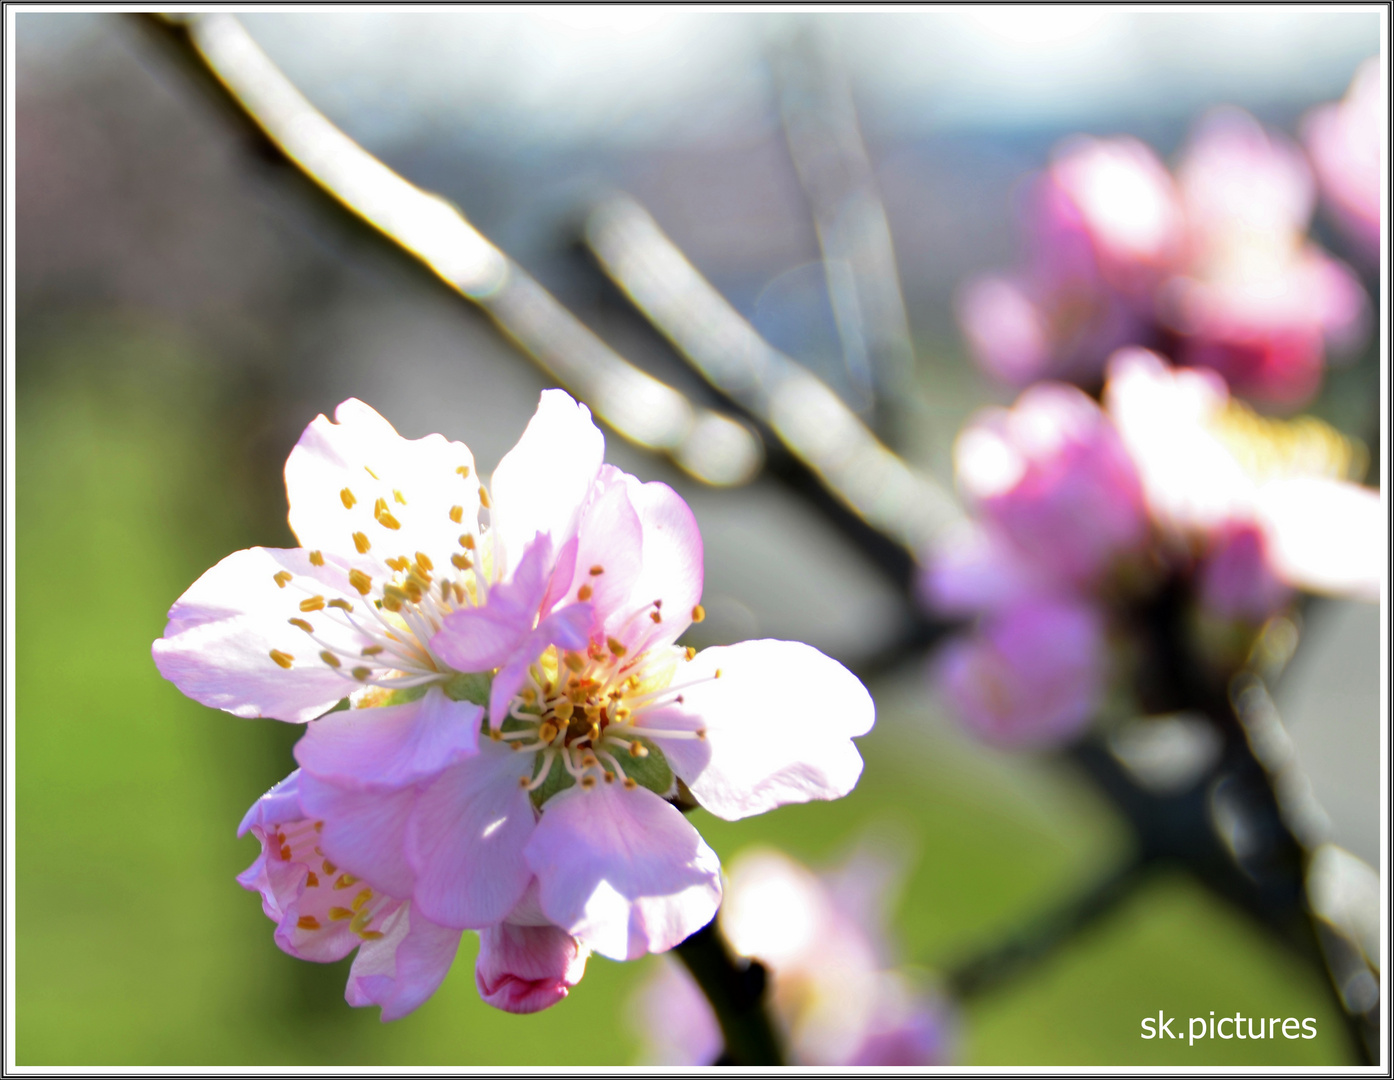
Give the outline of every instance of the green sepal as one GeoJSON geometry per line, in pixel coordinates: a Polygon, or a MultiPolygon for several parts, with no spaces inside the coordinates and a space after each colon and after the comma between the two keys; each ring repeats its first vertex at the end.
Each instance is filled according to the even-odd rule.
{"type": "Polygon", "coordinates": [[[388,705],[401,705],[411,703],[424,697],[429,687],[424,685],[420,686],[393,690],[388,695],[383,704],[388,705]]]}
{"type": "Polygon", "coordinates": [[[626,735],[628,741],[642,745],[649,751],[645,757],[634,757],[628,752],[608,747],[618,760],[626,776],[664,798],[671,796],[675,789],[675,777],[662,751],[651,741],[626,735]]]}
{"type": "Polygon", "coordinates": [[[567,770],[562,763],[559,756],[554,756],[551,762],[550,771],[546,780],[529,794],[535,807],[541,811],[544,803],[554,795],[575,785],[575,779],[567,770]]]}
{"type": "Polygon", "coordinates": [[[443,687],[446,695],[455,701],[467,701],[482,706],[488,706],[492,679],[492,675],[488,673],[463,673],[454,675],[443,687]]]}

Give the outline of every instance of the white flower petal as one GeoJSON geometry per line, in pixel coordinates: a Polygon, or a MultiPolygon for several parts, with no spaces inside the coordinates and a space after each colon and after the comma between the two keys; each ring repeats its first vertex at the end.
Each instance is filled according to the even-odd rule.
{"type": "Polygon", "coordinates": [[[518,443],[506,454],[493,474],[491,523],[494,539],[497,576],[504,578],[538,532],[549,534],[558,550],[574,532],[578,515],[601,466],[604,452],[604,438],[591,420],[590,411],[561,390],[543,391],[536,413],[518,443]]]}
{"type": "Polygon", "coordinates": [[[862,771],[862,760],[850,739],[868,732],[874,722],[874,705],[864,685],[845,667],[804,643],[760,640],[704,650],[690,662],[678,666],[673,685],[682,685],[681,700],[642,711],[635,726],[660,744],[669,762],[704,808],[727,820],[737,820],[790,803],[841,798],[853,789],[862,771]],[[690,731],[705,728],[705,740],[665,738],[661,731],[690,731]]]}

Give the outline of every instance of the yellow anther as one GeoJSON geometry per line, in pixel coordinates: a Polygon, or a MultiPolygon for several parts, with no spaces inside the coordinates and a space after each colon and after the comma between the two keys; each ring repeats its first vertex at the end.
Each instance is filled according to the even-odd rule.
{"type": "Polygon", "coordinates": [[[353,917],[350,924],[350,928],[356,933],[362,933],[372,919],[373,913],[370,909],[365,909],[357,912],[353,917]]]}
{"type": "Polygon", "coordinates": [[[309,612],[321,610],[327,605],[324,596],[317,595],[301,601],[299,607],[302,612],[309,612]]]}
{"type": "Polygon", "coordinates": [[[462,571],[470,570],[472,564],[471,560],[462,554],[456,553],[451,556],[451,563],[458,569],[462,571]]]}
{"type": "Polygon", "coordinates": [[[442,600],[449,601],[451,597],[454,584],[450,581],[443,578],[440,582],[440,589],[442,600]]]}
{"type": "Polygon", "coordinates": [[[607,784],[612,783],[615,779],[615,773],[608,770],[604,772],[604,779],[607,784]]]}
{"type": "Polygon", "coordinates": [[[449,512],[449,516],[452,521],[457,524],[462,522],[464,512],[463,507],[459,505],[455,505],[450,508],[449,512]]]}
{"type": "Polygon", "coordinates": [[[319,883],[318,875],[315,872],[311,871],[307,873],[306,886],[310,888],[318,887],[319,883]]]}
{"type": "Polygon", "coordinates": [[[590,576],[598,576],[604,573],[604,567],[598,564],[590,567],[589,572],[590,576]]]}
{"type": "Polygon", "coordinates": [[[352,674],[355,679],[361,682],[367,680],[371,674],[371,669],[361,666],[352,669],[352,674]]]}
{"type": "Polygon", "coordinates": [[[379,606],[391,612],[396,613],[401,612],[403,605],[403,601],[394,597],[385,597],[379,602],[379,606]]]}
{"type": "Polygon", "coordinates": [[[468,478],[471,472],[470,466],[463,465],[458,467],[455,471],[464,478],[468,478]]]}
{"type": "Polygon", "coordinates": [[[705,618],[706,613],[704,607],[700,604],[693,606],[692,613],[692,621],[695,623],[701,623],[705,618]]]}
{"type": "Polygon", "coordinates": [[[585,666],[586,660],[579,653],[569,652],[564,655],[564,662],[571,671],[579,673],[585,666]]]}
{"type": "Polygon", "coordinates": [[[291,668],[294,657],[291,655],[274,649],[270,651],[270,658],[277,664],[285,669],[291,668]]]}
{"type": "Polygon", "coordinates": [[[401,505],[407,505],[407,501],[400,490],[394,489],[394,500],[401,505]]]}
{"type": "Polygon", "coordinates": [[[329,909],[329,916],[331,920],[340,921],[353,918],[354,912],[347,908],[335,906],[329,909]]]}
{"type": "Polygon", "coordinates": [[[350,509],[356,504],[357,500],[355,496],[349,488],[346,487],[340,491],[340,497],[346,509],[350,509]]]}
{"type": "Polygon", "coordinates": [[[553,710],[556,718],[564,723],[569,722],[574,710],[574,706],[570,700],[563,698],[554,705],[553,710]]]}
{"type": "Polygon", "coordinates": [[[326,664],[333,668],[338,669],[341,665],[339,658],[332,652],[327,650],[321,651],[320,656],[326,664]]]}
{"type": "MultiPolygon", "coordinates": [[[[383,593],[384,599],[390,598],[399,602],[407,600],[409,596],[404,586],[400,586],[393,584],[386,584],[383,589],[383,593]]],[[[410,585],[409,581],[403,585],[410,585]]]]}
{"type": "Polygon", "coordinates": [[[697,651],[694,647],[689,646],[685,648],[685,656],[686,660],[690,661],[695,658],[697,651]]]}
{"type": "Polygon", "coordinates": [[[486,488],[482,484],[479,488],[479,496],[480,502],[483,508],[487,509],[491,509],[491,502],[489,494],[486,488]]]}
{"type": "Polygon", "coordinates": [[[519,778],[519,788],[528,788],[531,782],[530,778],[526,775],[521,775],[519,778]]]}
{"type": "Polygon", "coordinates": [[[283,845],[279,851],[280,860],[289,862],[291,860],[292,854],[291,850],[288,845],[283,845]]]}
{"type": "Polygon", "coordinates": [[[309,561],[313,566],[321,567],[325,565],[325,561],[322,552],[318,550],[313,550],[309,552],[309,561]]]}
{"type": "Polygon", "coordinates": [[[592,774],[588,774],[581,778],[580,782],[581,788],[588,790],[594,787],[596,782],[595,778],[592,774]]]}
{"type": "Polygon", "coordinates": [[[577,599],[583,602],[589,600],[592,595],[592,590],[590,584],[583,584],[578,590],[577,595],[577,599]]]}
{"type": "Polygon", "coordinates": [[[637,741],[630,744],[629,753],[631,757],[640,758],[648,757],[649,752],[646,746],[637,741]]]}
{"type": "Polygon", "coordinates": [[[617,657],[621,657],[625,655],[627,651],[626,647],[614,637],[607,637],[607,647],[612,654],[617,657]]]}
{"type": "Polygon", "coordinates": [[[557,725],[549,721],[542,723],[538,731],[538,738],[545,743],[549,743],[554,739],[560,730],[557,725]]]}
{"type": "Polygon", "coordinates": [[[326,875],[333,876],[337,871],[337,866],[327,859],[322,862],[322,870],[326,875]]]}
{"type": "Polygon", "coordinates": [[[373,513],[375,517],[380,517],[383,513],[387,512],[388,504],[384,498],[379,497],[375,500],[373,513]]]}
{"type": "Polygon", "coordinates": [[[340,609],[351,613],[353,610],[353,605],[348,601],[341,599],[331,599],[326,606],[340,609]]]}
{"type": "Polygon", "coordinates": [[[530,687],[527,687],[521,692],[520,696],[525,703],[530,704],[534,704],[536,701],[536,691],[530,687]]]}
{"type": "Polygon", "coordinates": [[[372,578],[357,568],[350,570],[348,577],[351,585],[362,595],[367,595],[372,586],[372,578]]]}
{"type": "Polygon", "coordinates": [[[410,565],[410,561],[404,556],[399,556],[386,559],[386,564],[391,568],[397,571],[402,572],[407,571],[410,565]]]}
{"type": "Polygon", "coordinates": [[[491,740],[496,741],[500,741],[502,737],[501,733],[498,729],[490,728],[489,733],[491,740]]]}
{"type": "Polygon", "coordinates": [[[293,579],[293,575],[290,572],[282,570],[273,575],[273,579],[280,588],[284,588],[289,581],[293,579]]]}
{"type": "Polygon", "coordinates": [[[657,624],[662,622],[662,618],[659,611],[656,610],[650,613],[650,617],[653,622],[657,624]]]}
{"type": "Polygon", "coordinates": [[[460,535],[459,540],[460,545],[470,550],[475,549],[475,539],[473,534],[467,534],[460,535]]]}
{"type": "Polygon", "coordinates": [[[297,618],[290,618],[287,622],[303,630],[308,633],[313,633],[313,626],[308,621],[297,618]]]}
{"type": "Polygon", "coordinates": [[[369,467],[366,465],[364,465],[365,472],[366,472],[375,480],[379,479],[378,475],[369,467]]]}
{"type": "Polygon", "coordinates": [[[697,729],[695,733],[697,740],[705,740],[707,734],[705,729],[697,729]]]}
{"type": "Polygon", "coordinates": [[[365,940],[378,940],[384,937],[383,932],[372,930],[358,931],[358,935],[365,940]]]}
{"type": "Polygon", "coordinates": [[[623,783],[624,788],[627,790],[633,790],[638,786],[634,778],[626,777],[623,783]]]}
{"type": "Polygon", "coordinates": [[[371,545],[369,540],[365,533],[360,531],[352,533],[352,538],[356,548],[359,553],[367,553],[370,549],[371,545]]]}
{"type": "Polygon", "coordinates": [[[322,927],[317,918],[308,915],[299,917],[297,921],[297,926],[302,929],[311,930],[317,930],[322,927]]]}
{"type": "Polygon", "coordinates": [[[714,671],[714,678],[719,679],[722,675],[722,669],[718,668],[714,671]]]}
{"type": "Polygon", "coordinates": [[[428,573],[433,570],[433,562],[425,553],[417,551],[415,559],[417,565],[423,573],[428,573]]]}
{"type": "Polygon", "coordinates": [[[360,910],[368,901],[372,899],[373,893],[371,889],[363,889],[355,898],[352,902],[352,908],[356,911],[360,910]]]}
{"type": "Polygon", "coordinates": [[[376,516],[378,521],[385,529],[398,530],[401,526],[397,520],[390,512],[384,511],[376,516]]]}
{"type": "Polygon", "coordinates": [[[367,657],[376,656],[384,651],[384,647],[380,645],[371,645],[361,649],[361,655],[367,657]]]}
{"type": "Polygon", "coordinates": [[[350,887],[354,884],[356,884],[359,879],[347,873],[341,875],[334,884],[335,889],[342,889],[350,887]]]}

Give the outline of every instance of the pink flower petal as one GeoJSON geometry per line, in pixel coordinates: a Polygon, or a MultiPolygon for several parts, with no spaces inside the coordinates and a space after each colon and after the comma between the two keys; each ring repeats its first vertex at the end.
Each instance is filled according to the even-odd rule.
{"type": "Polygon", "coordinates": [[[935,659],[934,673],[963,723],[977,736],[1003,746],[1048,746],[1070,739],[1087,727],[1102,695],[1106,660],[1102,620],[1093,608],[1077,601],[1040,599],[1025,602],[993,616],[976,635],[951,641],[935,659]]]}
{"type": "Polygon", "coordinates": [[[295,757],[304,769],[322,779],[346,786],[395,787],[416,783],[476,753],[483,708],[475,703],[453,701],[438,687],[431,687],[421,699],[402,705],[354,709],[329,714],[310,725],[294,749],[295,757]]]}
{"type": "Polygon", "coordinates": [[[575,938],[555,926],[527,926],[504,922],[482,929],[475,975],[477,988],[483,1000],[501,1010],[518,1014],[538,1012],[562,1000],[582,978],[589,953],[575,938]]]}
{"type": "Polygon", "coordinates": [[[304,546],[330,552],[355,552],[354,533],[363,533],[375,555],[412,558],[421,551],[441,567],[459,550],[457,540],[460,533],[477,531],[480,483],[469,448],[435,433],[419,440],[404,440],[387,421],[363,402],[351,398],[337,407],[334,424],[322,415],[309,425],[287,460],[285,475],[290,506],[289,523],[304,546]],[[378,512],[380,505],[387,509],[387,517],[378,512]]]}
{"type": "Polygon", "coordinates": [[[305,817],[299,798],[299,786],[300,770],[296,769],[257,800],[244,816],[238,828],[237,834],[240,839],[255,825],[267,829],[284,822],[298,821],[305,817]]]}
{"type": "Polygon", "coordinates": [[[308,816],[323,821],[319,846],[335,868],[326,873],[345,873],[364,880],[375,889],[398,898],[410,897],[414,883],[414,876],[404,854],[405,832],[415,799],[415,791],[410,788],[389,791],[357,790],[333,784],[302,770],[300,783],[302,804],[308,816]]]}
{"type": "Polygon", "coordinates": [[[346,911],[356,892],[344,896],[332,888],[335,879],[322,871],[322,857],[315,851],[319,840],[314,821],[303,816],[288,798],[298,784],[294,773],[256,803],[243,822],[261,843],[262,850],[256,861],[236,879],[245,889],[260,892],[264,914],[278,925],[274,937],[278,948],[301,959],[323,962],[338,960],[353,950],[361,941],[351,928],[349,919],[339,919],[330,914],[342,903],[346,911]]]}
{"type": "Polygon", "coordinates": [[[507,574],[537,533],[547,533],[559,548],[575,531],[577,518],[601,466],[605,440],[591,420],[589,410],[561,390],[544,390],[535,414],[517,445],[505,456],[493,474],[491,520],[499,575],[507,574]]]}
{"type": "Polygon", "coordinates": [[[791,803],[843,797],[854,788],[862,769],[862,760],[850,739],[868,732],[874,721],[874,705],[863,684],[840,664],[805,644],[761,639],[702,651],[689,663],[680,665],[674,683],[691,684],[681,690],[682,700],[643,711],[636,720],[637,728],[660,744],[673,770],[685,781],[702,806],[723,819],[736,820],[791,803]],[[662,730],[700,730],[707,730],[705,740],[663,738],[662,730]]]}
{"type": "Polygon", "coordinates": [[[442,774],[421,793],[406,834],[406,855],[417,876],[414,899],[417,909],[435,922],[457,928],[480,928],[502,920],[523,896],[532,877],[522,852],[534,828],[535,814],[527,792],[520,786],[520,779],[533,765],[533,755],[512,753],[507,744],[490,742],[481,746],[478,755],[442,774]]]}
{"type": "Polygon", "coordinates": [[[659,482],[641,483],[629,474],[621,474],[642,528],[642,571],[631,584],[627,618],[639,612],[632,627],[609,631],[635,651],[671,644],[691,625],[693,609],[700,601],[704,581],[702,540],[696,519],[687,503],[670,487],[659,482]],[[661,621],[652,620],[653,610],[658,612],[661,621]]]}
{"type": "Polygon", "coordinates": [[[578,522],[577,549],[573,572],[559,600],[572,602],[588,600],[594,611],[593,637],[602,642],[607,635],[619,632],[635,601],[634,587],[645,567],[646,552],[642,524],[631,500],[625,474],[612,466],[602,466],[597,478],[594,496],[585,508],[578,522]]]}
{"type": "Polygon", "coordinates": [[[288,620],[302,619],[337,649],[356,654],[370,639],[320,612],[303,612],[299,604],[318,595],[325,599],[345,598],[346,570],[334,564],[312,565],[306,550],[257,548],[233,553],[202,575],[171,608],[165,634],[151,648],[159,672],[195,701],[247,718],[263,716],[302,724],[322,714],[355,689],[353,682],[318,658],[321,647],[288,620]]]}
{"type": "Polygon", "coordinates": [[[1264,526],[1273,563],[1280,576],[1289,583],[1312,592],[1347,596],[1376,603],[1380,600],[1383,571],[1388,566],[1386,548],[1387,516],[1381,511],[1379,491],[1359,485],[1317,477],[1296,477],[1268,482],[1260,488],[1257,499],[1259,517],[1264,526]]]}
{"type": "Polygon", "coordinates": [[[548,918],[594,950],[612,959],[624,960],[672,948],[712,919],[722,897],[719,860],[679,811],[644,787],[627,790],[617,782],[574,787],[551,798],[523,854],[538,879],[541,905],[548,918]]]}
{"type": "Polygon", "coordinates": [[[448,972],[458,949],[461,932],[433,924],[410,904],[405,904],[383,925],[381,938],[367,941],[362,945],[351,969],[345,997],[350,1005],[356,1007],[380,1005],[382,1022],[399,1019],[416,1009],[436,991],[448,972]]]}
{"type": "Polygon", "coordinates": [[[551,571],[553,547],[550,537],[542,534],[535,537],[523,552],[511,579],[493,585],[489,590],[487,600],[482,606],[457,611],[446,617],[441,631],[432,638],[432,649],[457,670],[467,672],[484,671],[501,666],[516,652],[535,625],[551,571]]]}
{"type": "Polygon", "coordinates": [[[495,674],[491,687],[490,708],[491,726],[498,729],[507,717],[511,701],[526,680],[528,669],[549,645],[556,645],[562,649],[577,650],[584,649],[588,641],[588,633],[593,620],[591,606],[587,604],[573,604],[561,609],[548,617],[523,641],[507,664],[495,674]]]}

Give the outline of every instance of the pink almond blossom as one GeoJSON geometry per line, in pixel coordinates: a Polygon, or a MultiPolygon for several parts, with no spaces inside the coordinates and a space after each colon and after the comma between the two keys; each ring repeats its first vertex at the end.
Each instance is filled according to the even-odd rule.
{"type": "Polygon", "coordinates": [[[1337,222],[1356,244],[1366,264],[1376,266],[1379,257],[1381,236],[1381,134],[1387,127],[1384,110],[1387,93],[1383,90],[1379,57],[1373,57],[1362,63],[1342,100],[1313,110],[1304,121],[1303,134],[1324,195],[1337,222]]]}
{"type": "MultiPolygon", "coordinates": [[[[856,784],[862,765],[850,738],[870,730],[875,712],[865,688],[840,665],[803,644],[765,640],[695,652],[674,642],[701,615],[702,545],[694,517],[676,492],[602,465],[603,439],[586,410],[559,391],[547,391],[527,431],[484,487],[464,446],[436,436],[408,442],[367,406],[351,401],[310,425],[286,464],[292,526],[306,548],[240,552],[206,573],[176,604],[154,654],[162,672],[193,698],[241,714],[309,723],[295,747],[294,817],[281,822],[296,867],[305,846],[371,894],[386,940],[406,942],[395,967],[377,944],[348,992],[351,1004],[381,1003],[395,971],[405,971],[419,990],[434,971],[411,950],[419,935],[481,932],[476,980],[484,1000],[513,1012],[532,1012],[559,1001],[580,978],[591,949],[618,960],[669,949],[713,918],[722,893],[717,857],[671,801],[679,786],[712,812],[732,820],[791,802],[841,797],[856,784]],[[297,632],[319,652],[287,641],[297,632]]],[[[311,959],[343,954],[354,942],[318,910],[278,945],[311,959]]]]}
{"type": "MultiPolygon", "coordinates": [[[[1379,492],[1346,479],[1350,449],[1335,434],[1317,426],[1263,420],[1232,399],[1223,381],[1208,371],[1171,368],[1160,356],[1140,349],[1122,350],[1110,360],[1104,402],[1138,469],[1152,519],[1179,543],[1210,545],[1226,535],[1253,533],[1255,548],[1261,548],[1271,573],[1286,587],[1377,601],[1381,591],[1384,533],[1379,492]]],[[[1271,587],[1256,574],[1241,591],[1252,594],[1243,603],[1259,602],[1271,587]]],[[[1209,584],[1212,595],[1239,586],[1209,584]]]]}
{"type": "MultiPolygon", "coordinates": [[[[770,976],[769,1009],[786,1042],[792,1065],[919,1066],[948,1063],[949,1023],[942,1006],[896,969],[882,938],[880,904],[865,902],[884,899],[894,873],[884,860],[861,852],[836,874],[821,877],[776,850],[754,849],[743,852],[731,866],[720,925],[737,953],[762,961],[770,976]]],[[[716,1017],[686,970],[670,960],[644,986],[634,1002],[646,1059],[664,1065],[710,1065],[718,1059],[723,1045],[716,1017]]]]}
{"type": "Polygon", "coordinates": [[[1178,181],[1186,211],[1191,253],[1185,270],[1167,284],[1159,300],[1163,320],[1180,335],[1175,357],[1182,364],[1217,369],[1235,391],[1281,405],[1302,404],[1318,390],[1330,350],[1347,352],[1365,336],[1368,317],[1364,292],[1351,270],[1306,239],[1315,199],[1315,184],[1305,159],[1296,146],[1262,128],[1252,117],[1238,109],[1218,109],[1196,128],[1177,168],[1178,181]]]}
{"type": "Polygon", "coordinates": [[[1024,578],[1033,571],[1043,580],[1083,588],[1099,583],[1116,564],[1141,548],[1147,539],[1147,518],[1137,473],[1109,418],[1081,391],[1062,383],[1041,383],[1026,391],[1011,410],[991,409],[978,413],[959,435],[954,451],[958,486],[989,532],[1010,578],[1024,578]]]}
{"type": "Polygon", "coordinates": [[[964,726],[981,739],[1006,747],[1042,747],[1069,740],[1087,727],[1103,697],[1107,673],[1103,615],[1095,605],[1070,598],[1028,599],[987,617],[974,633],[953,639],[940,650],[933,663],[934,678],[964,726]]]}

